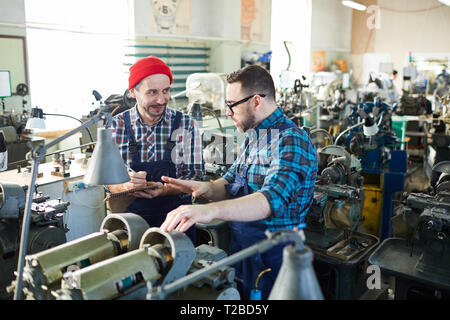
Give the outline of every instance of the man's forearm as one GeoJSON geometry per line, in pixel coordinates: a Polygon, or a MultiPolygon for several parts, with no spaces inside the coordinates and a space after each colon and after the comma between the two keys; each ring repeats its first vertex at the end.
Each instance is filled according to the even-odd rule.
{"type": "Polygon", "coordinates": [[[218,219],[226,221],[240,221],[245,222],[259,220],[267,218],[271,215],[271,207],[266,197],[261,192],[255,192],[253,194],[234,199],[226,200],[207,204],[214,212],[214,216],[218,219]]]}
{"type": "MultiPolygon", "coordinates": [[[[117,193],[127,191],[131,189],[133,189],[133,187],[132,187],[126,183],[123,184],[111,185],[106,186],[111,193],[117,193]]],[[[162,196],[177,195],[181,193],[180,191],[173,189],[166,188],[161,185],[162,190],[163,189],[162,193],[159,195],[162,196]]]]}
{"type": "Polygon", "coordinates": [[[229,194],[227,192],[224,185],[228,184],[228,181],[222,178],[220,178],[216,180],[211,182],[210,181],[211,185],[210,191],[204,196],[209,200],[214,201],[220,201],[225,200],[229,198],[229,194]]]}
{"type": "Polygon", "coordinates": [[[117,193],[122,192],[128,190],[126,183],[121,184],[109,185],[106,186],[111,193],[117,193]]]}

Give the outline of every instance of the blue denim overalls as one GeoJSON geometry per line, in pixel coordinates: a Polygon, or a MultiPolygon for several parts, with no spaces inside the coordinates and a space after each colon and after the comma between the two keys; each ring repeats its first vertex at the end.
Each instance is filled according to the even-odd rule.
{"type": "MultiPolygon", "coordinates": [[[[125,132],[129,142],[128,146],[132,159],[131,168],[136,171],[147,171],[147,181],[162,182],[161,176],[167,176],[176,178],[176,170],[175,165],[171,159],[171,152],[175,143],[169,140],[167,143],[162,160],[145,163],[140,161],[139,150],[140,146],[136,141],[131,125],[129,112],[124,113],[125,132]]],[[[168,212],[184,204],[192,204],[192,199],[190,195],[181,196],[178,195],[162,196],[151,199],[143,198],[136,198],[130,206],[125,211],[135,213],[143,217],[148,223],[150,227],[159,227],[164,221],[168,212]]],[[[176,111],[176,117],[172,126],[171,137],[174,130],[179,128],[182,115],[180,111],[176,111]]],[[[194,246],[196,245],[195,225],[185,232],[193,242],[194,246]]]]}
{"type": "MultiPolygon", "coordinates": [[[[280,268],[282,260],[282,249],[287,244],[282,244],[272,248],[261,254],[258,253],[233,265],[236,271],[236,276],[244,281],[238,285],[242,300],[248,300],[250,297],[250,291],[254,288],[257,277],[264,269],[271,268],[270,272],[264,273],[258,281],[258,290],[261,290],[261,296],[263,300],[267,300],[280,268]]],[[[251,222],[230,222],[231,237],[230,250],[230,254],[233,254],[251,246],[258,242],[268,239],[264,232],[268,227],[259,221],[253,221],[251,222]]],[[[244,164],[241,176],[236,169],[235,181],[225,186],[228,193],[234,198],[244,196],[249,194],[247,174],[249,168],[247,164],[244,164]]],[[[282,131],[296,126],[294,123],[283,123],[273,128],[282,131]]],[[[267,137],[267,147],[269,147],[271,142],[271,137],[270,130],[268,130],[267,137]]]]}

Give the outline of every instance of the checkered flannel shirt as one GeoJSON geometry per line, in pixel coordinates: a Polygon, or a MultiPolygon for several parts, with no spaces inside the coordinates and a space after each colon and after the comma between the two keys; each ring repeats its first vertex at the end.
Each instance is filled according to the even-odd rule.
{"type": "Polygon", "coordinates": [[[311,142],[308,135],[304,130],[297,127],[279,131],[279,135],[272,134],[271,146],[258,149],[258,145],[264,145],[263,141],[267,141],[267,133],[269,129],[284,122],[290,122],[281,109],[279,108],[258,125],[253,132],[253,138],[246,131],[246,138],[240,149],[240,153],[228,172],[223,177],[230,183],[234,182],[237,170],[242,176],[243,167],[248,166],[247,176],[249,189],[249,194],[260,191],[267,199],[271,208],[271,216],[259,221],[266,225],[268,230],[273,231],[283,229],[290,229],[304,222],[304,218],[313,200],[314,186],[317,175],[318,163],[316,148],[311,142]]]}
{"type": "MultiPolygon", "coordinates": [[[[125,111],[113,117],[111,124],[113,131],[113,138],[117,145],[124,161],[127,165],[131,166],[132,159],[128,149],[128,140],[125,131],[125,125],[123,116],[126,111],[130,114],[131,128],[134,133],[136,141],[139,146],[139,154],[141,162],[151,162],[163,159],[165,147],[168,141],[174,141],[178,155],[171,158],[176,167],[176,178],[192,180],[200,180],[204,172],[204,165],[202,157],[202,145],[201,136],[197,125],[193,119],[187,115],[183,114],[180,123],[180,131],[185,134],[175,134],[170,138],[170,134],[176,114],[175,110],[166,107],[165,111],[160,120],[152,126],[145,124],[142,119],[135,105],[135,107],[125,111]]],[[[176,152],[172,152],[173,156],[176,152]]]]}

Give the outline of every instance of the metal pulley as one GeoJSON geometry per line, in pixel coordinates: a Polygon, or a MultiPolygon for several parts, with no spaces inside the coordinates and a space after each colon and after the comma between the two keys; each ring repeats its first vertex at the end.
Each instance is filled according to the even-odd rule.
{"type": "Polygon", "coordinates": [[[30,240],[34,247],[40,246],[43,251],[38,252],[32,251],[25,257],[26,261],[23,273],[27,275],[24,279],[24,291],[27,295],[28,299],[52,299],[51,291],[59,288],[64,275],[68,268],[75,266],[81,269],[110,258],[138,248],[141,237],[148,228],[148,224],[143,218],[138,215],[130,213],[123,214],[113,214],[109,215],[103,220],[100,231],[49,249],[44,247],[49,246],[51,241],[43,234],[39,233],[35,234],[31,233],[30,240]]]}

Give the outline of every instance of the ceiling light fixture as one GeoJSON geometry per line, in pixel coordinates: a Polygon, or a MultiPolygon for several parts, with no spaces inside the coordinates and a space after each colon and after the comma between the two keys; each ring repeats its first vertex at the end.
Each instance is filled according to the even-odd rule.
{"type": "Polygon", "coordinates": [[[342,3],[343,5],[351,8],[357,10],[361,11],[365,11],[367,8],[366,6],[357,2],[353,1],[343,0],[342,3]]]}

